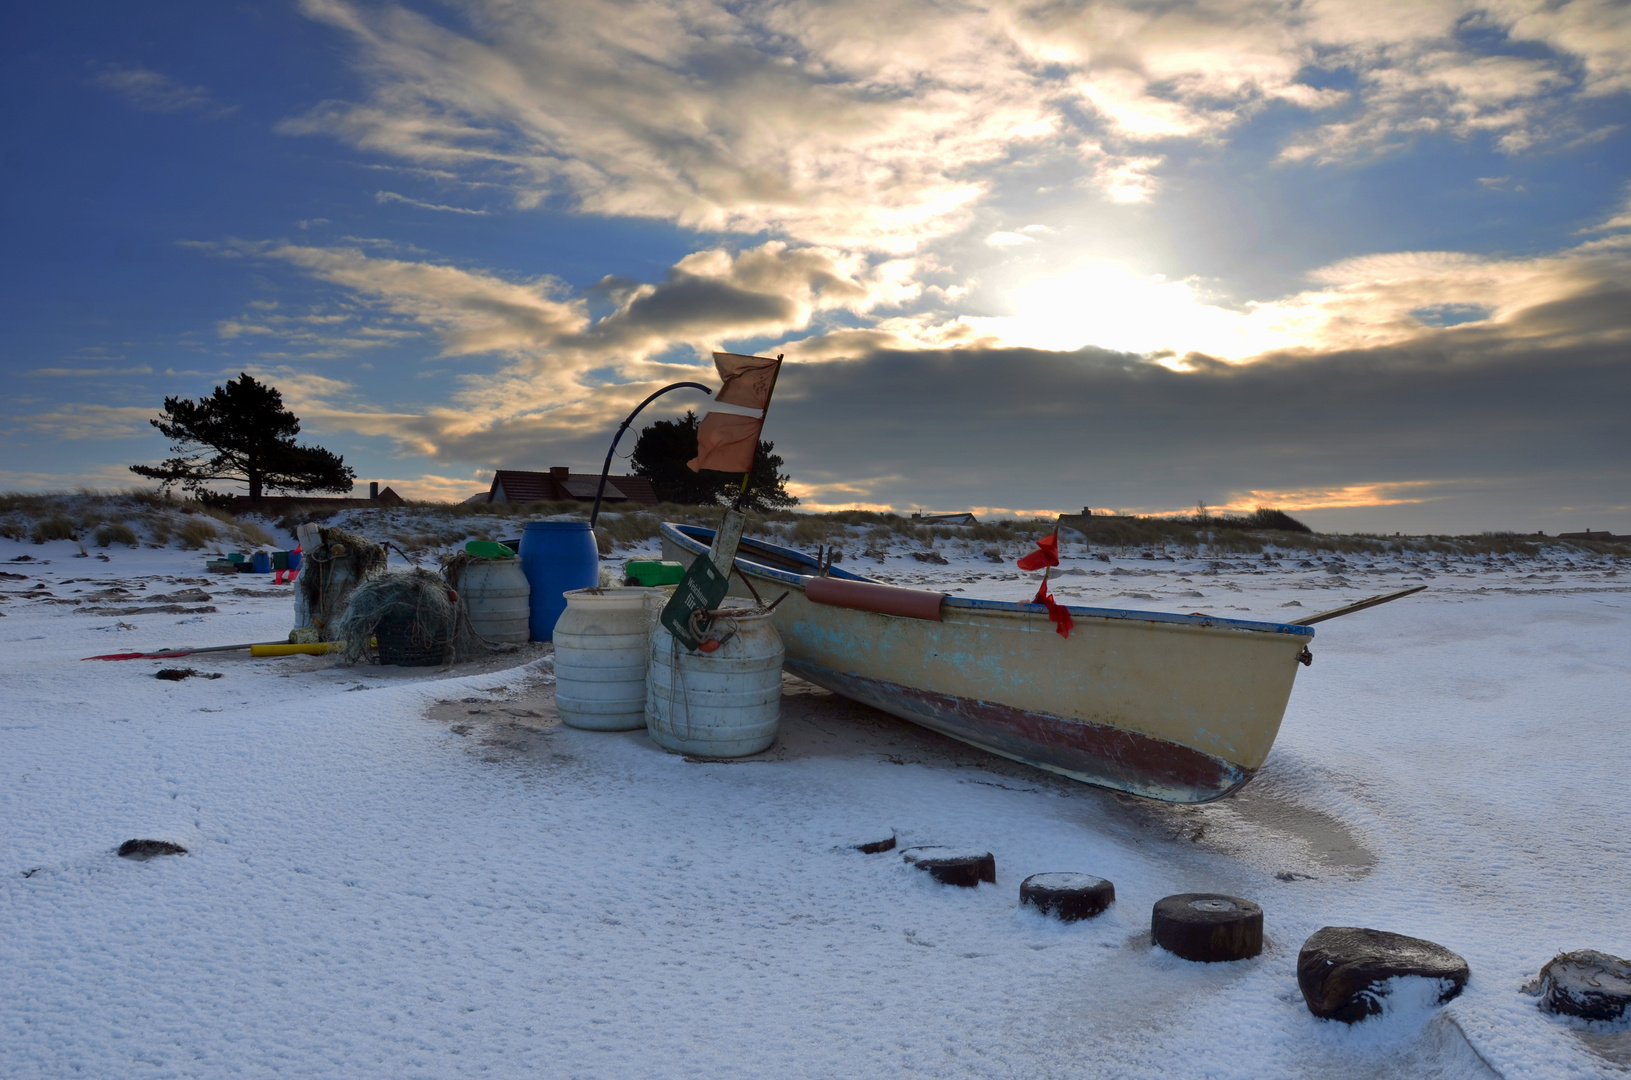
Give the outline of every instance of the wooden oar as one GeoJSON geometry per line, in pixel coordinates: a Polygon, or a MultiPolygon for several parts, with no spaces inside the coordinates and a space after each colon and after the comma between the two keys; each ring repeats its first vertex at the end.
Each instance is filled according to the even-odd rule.
{"type": "Polygon", "coordinates": [[[1381,595],[1310,616],[1302,619],[1292,621],[1287,625],[1298,625],[1307,626],[1383,604],[1425,590],[1427,586],[1421,585],[1388,594],[1381,595]]]}
{"type": "Polygon", "coordinates": [[[287,644],[286,640],[275,642],[250,643],[187,649],[172,649],[148,653],[132,652],[101,655],[83,658],[85,660],[106,660],[113,661],[122,660],[175,658],[198,654],[207,653],[248,650],[261,645],[274,645],[287,644]]]}

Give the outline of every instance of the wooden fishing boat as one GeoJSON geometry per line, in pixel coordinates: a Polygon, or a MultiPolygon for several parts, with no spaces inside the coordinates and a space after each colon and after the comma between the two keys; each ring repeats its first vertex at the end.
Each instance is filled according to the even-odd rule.
{"type": "MultiPolygon", "coordinates": [[[[1088,783],[1168,802],[1199,803],[1225,796],[1250,780],[1263,763],[1277,734],[1298,666],[1315,631],[1303,625],[1108,608],[1068,607],[1075,626],[1068,638],[1059,635],[1043,604],[983,600],[896,588],[835,567],[823,568],[809,555],[762,541],[743,538],[736,556],[730,591],[770,599],[788,593],[774,611],[789,671],[827,689],[985,750],[1088,783]]],[[[662,527],[664,557],[689,564],[713,542],[710,529],[666,523],[662,527]]]]}

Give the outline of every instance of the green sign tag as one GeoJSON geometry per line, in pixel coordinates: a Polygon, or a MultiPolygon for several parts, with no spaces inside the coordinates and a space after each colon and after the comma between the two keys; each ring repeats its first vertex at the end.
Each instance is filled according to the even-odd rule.
{"type": "Polygon", "coordinates": [[[690,621],[693,611],[717,610],[728,591],[728,580],[720,574],[706,552],[696,558],[679,583],[673,596],[662,612],[660,621],[676,640],[690,650],[695,651],[702,642],[690,630],[690,621]]]}

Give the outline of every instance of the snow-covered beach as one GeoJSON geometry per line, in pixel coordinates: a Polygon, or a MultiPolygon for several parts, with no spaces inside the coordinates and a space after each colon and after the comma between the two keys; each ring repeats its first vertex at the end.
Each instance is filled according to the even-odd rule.
{"type": "MultiPolygon", "coordinates": [[[[1566,1077],[1621,1074],[1631,1058],[1631,1032],[1550,1018],[1521,987],[1566,948],[1630,955],[1626,712],[1631,690],[1631,581],[1614,558],[1584,552],[1525,559],[1418,556],[1152,558],[1072,552],[1054,580],[1064,603],[1288,618],[1420,582],[1427,593],[1320,626],[1273,752],[1259,777],[1232,799],[1181,809],[1113,795],[983,754],[788,679],[779,743],[764,756],[732,764],[689,761],[660,751],[643,735],[562,729],[553,710],[548,649],[533,648],[518,665],[424,671],[339,666],[327,658],[81,662],[94,653],[282,638],[290,624],[290,594],[263,577],[210,577],[199,553],[118,547],[86,559],[73,542],[1,542],[1,682],[0,1076],[315,1076],[1566,1077]],[[1473,969],[1465,994],[1438,1010],[1401,989],[1388,1015],[1350,1028],[1310,1016],[1293,971],[1301,941],[1324,925],[1368,926],[1429,938],[1461,953],[1473,969]],[[1148,916],[1155,899],[1180,891],[1226,891],[1265,907],[1268,946],[1257,960],[1196,966],[1151,947],[1148,916]],[[966,891],[939,886],[892,854],[862,855],[850,846],[895,832],[906,843],[974,845],[996,854],[998,883],[966,891]],[[1093,922],[1059,925],[1018,906],[1019,880],[1041,871],[1081,871],[1113,880],[1118,902],[1093,922]],[[136,836],[181,843],[188,855],[132,863],[113,851],[136,836]],[[217,609],[119,614],[195,588],[209,595],[174,606],[217,609]],[[154,670],[181,664],[222,678],[157,681],[154,670]]],[[[852,569],[999,599],[1030,598],[1035,577],[951,551],[945,566],[896,555],[852,569]]]]}

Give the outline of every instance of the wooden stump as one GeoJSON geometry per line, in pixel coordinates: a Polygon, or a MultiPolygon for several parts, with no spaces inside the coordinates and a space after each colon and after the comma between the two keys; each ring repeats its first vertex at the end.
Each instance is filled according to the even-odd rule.
{"type": "Polygon", "coordinates": [[[1631,1008],[1631,961],[1593,950],[1580,950],[1560,954],[1543,967],[1538,980],[1542,1007],[1550,1012],[1599,1021],[1614,1021],[1626,1016],[1631,1008]]]}
{"type": "Polygon", "coordinates": [[[897,842],[897,836],[892,834],[888,838],[854,845],[857,851],[867,854],[872,854],[886,852],[895,849],[897,842]]]}
{"type": "Polygon", "coordinates": [[[1107,880],[1080,873],[1043,873],[1030,876],[1020,885],[1020,903],[1035,908],[1043,914],[1068,922],[1093,918],[1105,911],[1115,899],[1114,885],[1107,880]]]}
{"type": "Polygon", "coordinates": [[[1260,955],[1263,943],[1263,910],[1249,900],[1217,894],[1192,893],[1169,896],[1157,902],[1152,912],[1152,933],[1155,943],[1186,960],[1211,963],[1246,959],[1260,955]]]}
{"type": "Polygon", "coordinates": [[[903,852],[904,860],[926,871],[940,883],[962,887],[976,887],[982,881],[995,884],[996,880],[994,856],[990,853],[947,847],[916,847],[903,852]]]}
{"type": "Polygon", "coordinates": [[[1318,1017],[1353,1023],[1380,1012],[1387,991],[1378,985],[1394,977],[1415,976],[1443,981],[1444,987],[1438,1000],[1440,1004],[1459,995],[1470,975],[1466,961],[1452,951],[1430,941],[1379,930],[1348,927],[1325,927],[1313,934],[1302,947],[1297,964],[1298,983],[1310,1011],[1318,1017]]]}
{"type": "Polygon", "coordinates": [[[119,847],[117,854],[121,857],[138,860],[144,860],[158,856],[186,854],[188,849],[168,841],[145,839],[132,839],[126,841],[119,847]]]}

